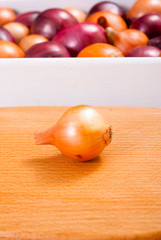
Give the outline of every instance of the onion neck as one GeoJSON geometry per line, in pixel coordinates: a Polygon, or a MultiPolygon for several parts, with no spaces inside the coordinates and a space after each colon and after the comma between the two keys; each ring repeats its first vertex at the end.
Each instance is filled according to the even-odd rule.
{"type": "Polygon", "coordinates": [[[105,29],[107,38],[109,43],[113,45],[114,45],[115,40],[118,39],[119,39],[119,32],[118,32],[112,28],[110,27],[108,27],[105,29]]]}
{"type": "Polygon", "coordinates": [[[97,23],[103,27],[103,28],[107,28],[109,24],[108,25],[107,19],[103,16],[101,17],[99,17],[97,21],[97,23]]]}
{"type": "Polygon", "coordinates": [[[34,135],[36,145],[55,145],[55,139],[54,135],[55,131],[55,126],[52,127],[45,131],[36,133],[34,135]]]}

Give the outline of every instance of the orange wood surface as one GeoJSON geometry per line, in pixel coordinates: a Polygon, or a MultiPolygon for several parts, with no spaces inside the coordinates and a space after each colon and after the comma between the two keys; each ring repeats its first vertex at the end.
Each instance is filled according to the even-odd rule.
{"type": "Polygon", "coordinates": [[[0,239],[18,239],[51,240],[59,239],[63,240],[86,239],[112,240],[161,239],[161,109],[143,108],[111,107],[96,107],[113,127],[113,139],[111,143],[102,153],[99,157],[92,161],[86,162],[79,162],[63,157],[59,151],[53,146],[38,146],[34,144],[33,133],[39,130],[44,130],[54,124],[64,112],[68,108],[64,107],[20,107],[15,108],[0,108],[0,239]]]}

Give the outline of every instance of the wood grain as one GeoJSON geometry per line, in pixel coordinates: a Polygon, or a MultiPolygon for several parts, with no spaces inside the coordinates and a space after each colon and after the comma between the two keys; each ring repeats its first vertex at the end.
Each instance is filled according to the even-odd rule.
{"type": "Polygon", "coordinates": [[[15,108],[0,108],[0,239],[33,239],[37,240],[52,239],[59,239],[63,240],[72,239],[99,239],[114,240],[127,239],[131,240],[152,239],[161,240],[161,109],[143,108],[105,107],[97,108],[113,127],[113,139],[111,143],[96,160],[85,162],[77,162],[63,157],[55,147],[49,146],[35,146],[33,138],[33,133],[38,130],[44,130],[54,124],[67,108],[63,107],[20,107],[15,108]]]}

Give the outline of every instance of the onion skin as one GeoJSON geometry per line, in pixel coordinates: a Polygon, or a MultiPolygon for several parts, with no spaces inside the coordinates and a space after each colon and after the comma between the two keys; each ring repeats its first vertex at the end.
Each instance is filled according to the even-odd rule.
{"type": "Polygon", "coordinates": [[[6,30],[6,29],[1,26],[0,27],[0,40],[7,41],[15,43],[15,39],[13,37],[10,33],[10,32],[6,30]]]}
{"type": "Polygon", "coordinates": [[[64,45],[68,50],[70,53],[72,57],[76,57],[81,50],[87,46],[96,43],[107,43],[107,40],[105,31],[100,25],[88,22],[84,22],[86,23],[80,23],[69,27],[63,30],[56,35],[53,39],[55,41],[57,41],[64,45]]]}
{"type": "Polygon", "coordinates": [[[64,114],[53,127],[50,128],[46,131],[35,134],[35,142],[39,145],[44,144],[48,144],[56,146],[63,154],[65,156],[74,160],[83,161],[87,161],[92,159],[98,156],[103,150],[111,141],[111,128],[97,111],[93,108],[89,106],[83,105],[73,107],[66,111],[64,114]]]}
{"type": "Polygon", "coordinates": [[[159,57],[161,56],[161,52],[160,49],[156,48],[157,47],[147,46],[140,46],[142,47],[137,47],[129,51],[125,56],[126,57],[159,57]]]}
{"type": "Polygon", "coordinates": [[[16,17],[15,22],[19,22],[23,24],[29,28],[30,30],[31,28],[33,23],[36,18],[40,12],[36,11],[31,11],[33,12],[27,12],[20,14],[16,17]]]}
{"type": "Polygon", "coordinates": [[[0,58],[23,58],[25,54],[24,53],[20,47],[15,44],[11,42],[4,41],[0,41],[0,58]]]}
{"type": "Polygon", "coordinates": [[[87,14],[81,10],[77,8],[69,7],[68,8],[64,8],[64,10],[65,10],[75,17],[79,23],[81,23],[85,21],[87,17],[87,14]]]}
{"type": "Polygon", "coordinates": [[[130,28],[134,29],[138,29],[140,31],[144,32],[149,38],[153,38],[161,35],[161,14],[153,13],[149,14],[147,14],[139,18],[132,24],[130,28]]]}
{"type": "Polygon", "coordinates": [[[60,31],[67,27],[78,23],[78,22],[75,17],[68,12],[62,9],[49,9],[39,14],[37,18],[35,20],[32,27],[32,33],[38,34],[42,35],[50,40],[60,31]]]}
{"type": "Polygon", "coordinates": [[[12,9],[8,8],[0,8],[0,26],[2,26],[10,22],[14,21],[15,17],[16,19],[16,15],[15,13],[12,9]]]}
{"type": "Polygon", "coordinates": [[[4,24],[4,28],[10,32],[14,38],[17,44],[18,43],[21,41],[22,37],[23,38],[29,34],[29,29],[23,24],[15,22],[11,22],[13,23],[9,23],[5,25],[4,24]]]}
{"type": "Polygon", "coordinates": [[[151,46],[157,47],[157,48],[161,49],[161,36],[158,37],[154,38],[153,38],[148,41],[148,45],[151,46]]]}
{"type": "Polygon", "coordinates": [[[91,45],[90,45],[85,48],[79,53],[77,57],[124,57],[124,56],[120,50],[113,46],[109,44],[101,43],[96,43],[91,45]]]}
{"type": "Polygon", "coordinates": [[[107,1],[102,1],[104,2],[100,2],[94,5],[90,10],[88,14],[88,16],[89,16],[96,12],[101,11],[106,11],[111,12],[120,16],[123,18],[125,18],[125,12],[122,7],[117,4],[113,2],[107,1]]]}
{"type": "Polygon", "coordinates": [[[110,27],[111,27],[117,31],[122,31],[128,28],[127,27],[127,26],[123,18],[122,18],[118,15],[105,11],[101,11],[97,12],[88,17],[86,21],[89,22],[91,22],[99,24],[103,27],[105,28],[110,27]]]}
{"type": "Polygon", "coordinates": [[[28,49],[26,53],[26,58],[32,58],[49,57],[70,57],[70,53],[68,51],[61,43],[53,41],[49,41],[51,42],[45,42],[37,44],[28,49]]]}
{"type": "Polygon", "coordinates": [[[20,41],[19,45],[24,52],[25,52],[34,45],[40,43],[49,41],[48,40],[48,39],[40,35],[34,34],[30,34],[32,35],[29,35],[25,37],[20,41]]]}
{"type": "Polygon", "coordinates": [[[146,14],[151,13],[161,13],[161,1],[159,0],[137,0],[130,9],[127,14],[127,18],[138,18],[146,14]]]}
{"type": "Polygon", "coordinates": [[[50,40],[55,36],[58,31],[59,28],[57,23],[52,20],[53,19],[42,17],[44,16],[39,15],[34,22],[32,28],[31,27],[31,32],[34,34],[38,34],[43,36],[50,40]]]}
{"type": "Polygon", "coordinates": [[[116,47],[124,54],[125,54],[132,49],[138,46],[143,46],[147,45],[148,41],[148,37],[143,33],[142,32],[135,29],[128,29],[124,31],[120,32],[117,32],[113,29],[109,27],[109,28],[106,29],[107,37],[109,41],[110,42],[116,47]]]}

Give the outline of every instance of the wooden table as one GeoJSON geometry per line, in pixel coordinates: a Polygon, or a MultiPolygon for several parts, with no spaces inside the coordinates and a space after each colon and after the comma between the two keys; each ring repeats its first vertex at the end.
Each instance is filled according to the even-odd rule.
{"type": "Polygon", "coordinates": [[[62,156],[60,152],[53,146],[38,146],[34,144],[33,133],[38,130],[44,130],[54,124],[64,112],[68,108],[64,107],[20,107],[15,108],[0,108],[0,239],[18,239],[53,240],[57,239],[66,240],[74,239],[123,240],[149,239],[161,240],[161,109],[143,108],[111,107],[96,107],[113,127],[113,139],[111,143],[96,160],[85,162],[79,162],[68,159],[62,156]]]}

